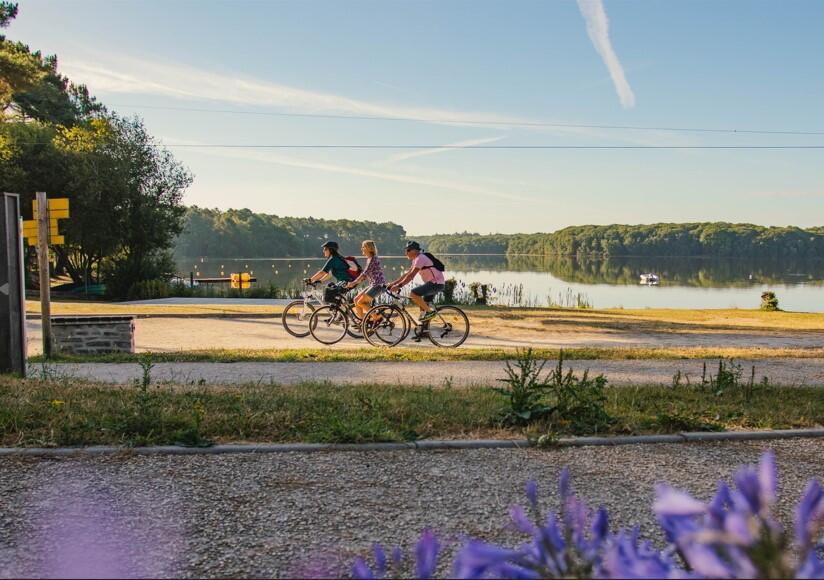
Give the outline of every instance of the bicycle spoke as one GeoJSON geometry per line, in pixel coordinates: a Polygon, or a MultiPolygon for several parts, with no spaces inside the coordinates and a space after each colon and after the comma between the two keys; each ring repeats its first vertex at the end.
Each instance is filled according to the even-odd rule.
{"type": "Polygon", "coordinates": [[[428,334],[430,339],[435,345],[443,347],[456,347],[462,344],[468,336],[469,332],[469,322],[464,312],[458,308],[453,306],[444,306],[438,308],[438,314],[428,322],[428,334]]]}
{"type": "Polygon", "coordinates": [[[366,315],[363,327],[365,335],[370,344],[377,346],[394,346],[403,340],[407,331],[407,321],[402,311],[398,308],[394,306],[381,305],[373,308],[366,315]]]}
{"type": "Polygon", "coordinates": [[[346,316],[340,309],[328,306],[320,307],[312,316],[309,325],[310,332],[315,339],[324,344],[334,344],[340,341],[346,334],[348,327],[348,322],[346,316]]]}

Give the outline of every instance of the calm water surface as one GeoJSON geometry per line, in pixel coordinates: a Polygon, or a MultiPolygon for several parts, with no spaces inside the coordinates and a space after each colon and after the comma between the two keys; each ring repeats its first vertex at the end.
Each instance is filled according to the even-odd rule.
{"type": "MultiPolygon", "coordinates": [[[[440,256],[447,266],[447,276],[457,279],[460,291],[467,292],[471,282],[489,284],[493,303],[513,305],[575,305],[580,298],[597,308],[617,307],[634,308],[757,308],[761,292],[768,289],[776,292],[783,310],[824,312],[824,260],[804,261],[765,261],[738,259],[662,258],[621,258],[599,259],[566,257],[492,256],[440,256]],[[651,272],[660,275],[660,286],[644,286],[639,283],[640,274],[651,272]]],[[[179,259],[178,272],[185,277],[192,271],[197,278],[228,276],[232,272],[251,272],[258,280],[258,285],[274,284],[280,288],[297,289],[303,277],[313,274],[324,263],[321,258],[298,259],[248,258],[230,259],[199,257],[179,259]]],[[[409,263],[404,257],[383,257],[386,279],[395,279],[409,263]]]]}

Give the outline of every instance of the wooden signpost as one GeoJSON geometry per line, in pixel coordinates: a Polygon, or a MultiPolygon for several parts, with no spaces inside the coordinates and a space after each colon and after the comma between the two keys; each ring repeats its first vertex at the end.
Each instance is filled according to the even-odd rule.
{"type": "Polygon", "coordinates": [[[43,342],[43,354],[48,359],[52,353],[52,337],[50,303],[49,245],[60,245],[64,243],[64,237],[58,232],[58,220],[69,218],[69,198],[60,198],[48,200],[45,192],[36,192],[36,199],[33,203],[33,220],[23,221],[23,235],[27,240],[28,244],[37,246],[43,342]]]}
{"type": "Polygon", "coordinates": [[[24,293],[24,274],[22,253],[19,196],[11,193],[3,193],[0,211],[0,276],[0,372],[10,372],[26,377],[26,349],[24,293]]]}

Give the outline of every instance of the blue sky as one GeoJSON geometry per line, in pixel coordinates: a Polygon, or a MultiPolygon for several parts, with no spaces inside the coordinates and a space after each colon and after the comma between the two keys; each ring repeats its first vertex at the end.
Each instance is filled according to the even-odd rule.
{"type": "Polygon", "coordinates": [[[395,221],[414,233],[551,231],[571,224],[717,220],[805,226],[824,225],[824,150],[391,150],[186,148],[173,145],[240,144],[609,145],[824,145],[824,135],[762,135],[513,126],[505,123],[528,123],[824,131],[824,77],[822,71],[824,3],[817,0],[634,1],[598,0],[295,1],[191,0],[24,0],[7,36],[58,56],[61,70],[76,82],[85,82],[104,103],[123,114],[137,114],[196,176],[185,202],[218,208],[243,207],[274,214],[395,221]],[[428,122],[285,117],[269,113],[411,117],[428,122]],[[240,114],[183,111],[179,108],[244,111],[240,114]]]}

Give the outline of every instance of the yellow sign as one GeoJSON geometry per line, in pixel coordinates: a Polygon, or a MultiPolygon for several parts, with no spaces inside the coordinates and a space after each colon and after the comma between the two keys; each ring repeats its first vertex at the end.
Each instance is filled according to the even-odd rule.
{"type": "Polygon", "coordinates": [[[245,273],[232,273],[230,276],[231,288],[238,289],[236,288],[244,289],[250,287],[251,279],[251,274],[243,272],[245,273]]]}
{"type": "MultiPolygon", "coordinates": [[[[48,200],[49,210],[49,241],[50,245],[61,245],[65,243],[64,236],[59,234],[58,225],[58,220],[69,218],[69,198],[56,198],[48,200]]],[[[37,203],[34,199],[32,202],[33,210],[33,219],[23,221],[23,236],[31,247],[38,243],[38,218],[37,203]]]]}

